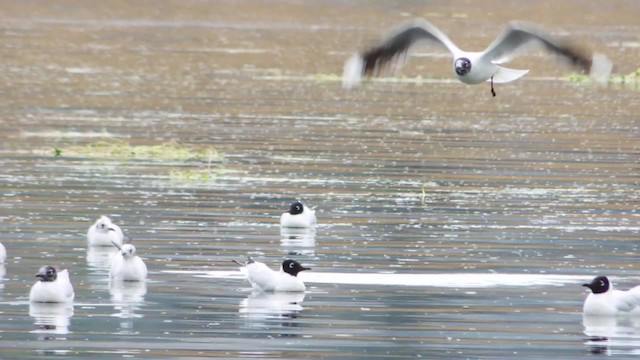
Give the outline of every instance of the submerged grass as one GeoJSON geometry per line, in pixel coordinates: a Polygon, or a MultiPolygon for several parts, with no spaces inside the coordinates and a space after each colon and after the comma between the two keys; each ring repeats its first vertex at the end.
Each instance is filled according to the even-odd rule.
{"type": "Polygon", "coordinates": [[[63,147],[54,147],[53,156],[57,158],[64,157],[81,157],[99,160],[122,161],[140,160],[157,162],[166,161],[165,165],[169,167],[168,174],[169,181],[175,182],[204,183],[215,181],[218,176],[224,173],[222,163],[224,156],[212,146],[186,146],[173,142],[151,145],[133,145],[125,141],[101,141],[86,145],[63,147]]]}
{"type": "Polygon", "coordinates": [[[122,160],[160,160],[177,161],[198,160],[208,162],[219,161],[223,160],[223,156],[214,147],[210,146],[197,147],[180,145],[175,142],[171,142],[154,145],[133,145],[125,141],[101,141],[86,145],[68,147],[63,149],[59,148],[54,149],[55,156],[81,156],[91,158],[122,160]]]}
{"type": "Polygon", "coordinates": [[[171,181],[178,182],[205,183],[211,182],[215,181],[218,176],[224,174],[225,170],[222,168],[216,168],[206,167],[208,168],[184,169],[174,169],[169,172],[169,177],[171,181]]]}
{"type": "MultiPolygon", "coordinates": [[[[614,75],[609,78],[608,83],[614,85],[636,85],[640,84],[640,68],[633,72],[626,74],[614,75]]],[[[574,74],[576,73],[570,75],[565,79],[569,82],[574,83],[585,83],[590,81],[591,79],[588,74],[574,74]]]]}

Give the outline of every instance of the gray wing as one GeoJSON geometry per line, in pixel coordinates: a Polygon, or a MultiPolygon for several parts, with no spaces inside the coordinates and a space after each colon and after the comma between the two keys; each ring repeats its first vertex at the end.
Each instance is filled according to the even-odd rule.
{"type": "Polygon", "coordinates": [[[640,305],[640,286],[637,286],[627,291],[620,291],[614,290],[616,294],[615,301],[615,305],[617,310],[627,312],[632,310],[640,305]]]}
{"type": "Polygon", "coordinates": [[[550,52],[554,53],[568,60],[572,66],[583,70],[588,73],[591,69],[592,63],[592,55],[590,51],[579,46],[565,39],[561,39],[553,36],[535,25],[522,22],[512,22],[509,26],[485,51],[483,56],[496,63],[502,63],[507,62],[525,50],[531,45],[540,44],[550,52]]]}
{"type": "Polygon", "coordinates": [[[405,63],[409,51],[416,45],[426,41],[436,43],[454,53],[460,52],[456,46],[445,34],[425,20],[421,19],[416,19],[394,31],[380,44],[366,51],[361,54],[363,75],[377,75],[381,69],[392,65],[396,68],[400,68],[405,63]]]}

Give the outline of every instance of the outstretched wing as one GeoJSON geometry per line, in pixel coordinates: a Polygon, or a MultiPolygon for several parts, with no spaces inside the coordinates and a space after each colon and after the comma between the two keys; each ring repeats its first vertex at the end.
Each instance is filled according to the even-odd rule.
{"type": "Polygon", "coordinates": [[[379,74],[382,69],[389,67],[396,69],[402,68],[407,59],[410,51],[417,45],[426,42],[432,42],[440,45],[455,54],[460,52],[456,45],[442,32],[427,21],[422,19],[416,19],[392,32],[382,43],[360,54],[355,55],[349,59],[345,64],[343,76],[343,86],[348,87],[356,85],[364,75],[371,76],[375,76],[379,74]]]}
{"type": "Polygon", "coordinates": [[[514,57],[520,54],[530,46],[537,44],[541,45],[550,52],[558,55],[568,60],[571,65],[588,73],[590,72],[592,64],[592,53],[587,49],[579,46],[571,41],[553,36],[537,26],[532,24],[521,22],[512,22],[509,26],[485,51],[483,56],[497,64],[508,62],[514,57]]]}

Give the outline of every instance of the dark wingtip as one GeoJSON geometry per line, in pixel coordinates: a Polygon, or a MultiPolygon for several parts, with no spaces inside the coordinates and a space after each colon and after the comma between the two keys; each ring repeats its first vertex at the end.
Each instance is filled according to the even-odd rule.
{"type": "Polygon", "coordinates": [[[508,23],[512,29],[530,33],[534,35],[546,46],[548,50],[555,52],[567,58],[571,66],[578,68],[587,73],[591,71],[593,60],[593,54],[590,48],[584,45],[578,43],[572,39],[562,36],[551,35],[547,30],[536,24],[524,21],[515,20],[508,23]]]}
{"type": "Polygon", "coordinates": [[[234,259],[231,260],[231,261],[236,264],[242,267],[245,266],[245,265],[234,259]]]}

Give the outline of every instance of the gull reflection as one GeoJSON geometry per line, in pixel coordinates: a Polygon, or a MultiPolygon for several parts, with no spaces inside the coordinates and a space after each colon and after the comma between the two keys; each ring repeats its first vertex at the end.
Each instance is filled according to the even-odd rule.
{"type": "Polygon", "coordinates": [[[289,293],[279,292],[281,293],[253,292],[247,298],[242,300],[239,305],[239,313],[241,317],[246,319],[246,324],[251,327],[272,327],[275,325],[279,325],[283,327],[294,327],[298,326],[296,319],[303,308],[301,304],[304,299],[306,294],[302,292],[289,293]]]}
{"type": "Polygon", "coordinates": [[[111,281],[109,288],[112,302],[116,311],[112,316],[123,319],[120,323],[120,333],[125,334],[133,334],[133,319],[143,317],[143,315],[137,313],[141,308],[144,303],[144,298],[147,291],[147,286],[145,281],[134,282],[124,281],[111,281]]]}
{"type": "Polygon", "coordinates": [[[640,343],[635,343],[640,335],[640,317],[636,316],[623,317],[625,318],[610,316],[583,316],[584,334],[588,337],[585,342],[589,349],[589,353],[596,354],[611,355],[611,347],[620,346],[628,346],[629,341],[632,341],[640,347],[640,343]]]}
{"type": "Polygon", "coordinates": [[[87,248],[87,252],[86,259],[88,264],[92,269],[96,270],[105,271],[109,272],[111,256],[119,250],[114,246],[90,246],[87,248]]]}
{"type": "Polygon", "coordinates": [[[3,281],[6,274],[6,268],[4,263],[0,264],[0,290],[4,289],[5,286],[4,281],[3,281]]]}
{"type": "Polygon", "coordinates": [[[43,340],[66,339],[66,337],[59,338],[52,335],[64,335],[69,333],[70,318],[74,315],[73,303],[30,303],[29,308],[29,315],[35,319],[34,323],[37,328],[30,333],[42,334],[38,339],[43,340]]]}
{"type": "Polygon", "coordinates": [[[280,244],[284,251],[289,255],[315,255],[315,242],[316,232],[315,227],[307,228],[290,228],[280,227],[280,244]]]}

